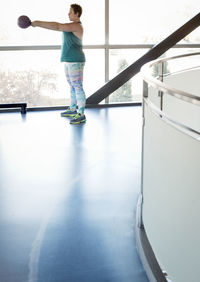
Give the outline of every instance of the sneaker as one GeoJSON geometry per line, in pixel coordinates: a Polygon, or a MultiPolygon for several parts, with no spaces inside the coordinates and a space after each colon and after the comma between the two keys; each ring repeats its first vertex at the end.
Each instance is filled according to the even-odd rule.
{"type": "Polygon", "coordinates": [[[77,111],[76,110],[72,111],[69,106],[64,113],[63,111],[61,114],[61,116],[66,117],[74,117],[77,113],[77,111]]]}
{"type": "Polygon", "coordinates": [[[85,115],[82,115],[79,113],[78,112],[70,122],[70,124],[78,124],[82,123],[86,121],[86,119],[85,115]]]}

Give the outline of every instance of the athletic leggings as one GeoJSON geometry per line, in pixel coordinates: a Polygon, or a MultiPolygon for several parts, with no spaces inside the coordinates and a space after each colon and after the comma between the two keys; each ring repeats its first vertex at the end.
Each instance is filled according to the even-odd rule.
{"type": "Polygon", "coordinates": [[[74,110],[78,104],[78,113],[83,114],[85,109],[86,100],[85,93],[83,89],[83,74],[84,64],[86,63],[82,63],[78,62],[79,63],[65,63],[65,74],[68,82],[70,86],[71,101],[70,105],[70,109],[74,110]]]}

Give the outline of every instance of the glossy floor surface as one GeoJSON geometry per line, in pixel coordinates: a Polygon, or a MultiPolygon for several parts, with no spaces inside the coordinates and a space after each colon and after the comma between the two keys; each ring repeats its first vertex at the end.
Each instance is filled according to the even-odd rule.
{"type": "Polygon", "coordinates": [[[18,113],[0,113],[0,282],[147,282],[148,280],[137,253],[134,232],[135,210],[140,187],[141,126],[141,107],[118,107],[116,108],[86,109],[87,123],[80,125],[69,125],[69,119],[60,116],[60,111],[28,112],[24,118],[18,113]]]}

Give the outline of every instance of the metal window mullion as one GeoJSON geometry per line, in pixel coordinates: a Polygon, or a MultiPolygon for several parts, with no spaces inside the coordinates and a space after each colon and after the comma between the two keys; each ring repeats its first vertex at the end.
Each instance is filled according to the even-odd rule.
{"type": "MultiPolygon", "coordinates": [[[[61,46],[62,45],[34,45],[20,46],[22,45],[17,46],[11,45],[13,46],[0,46],[0,52],[3,51],[23,51],[34,50],[38,51],[47,50],[60,50],[61,46]]],[[[83,45],[83,48],[86,49],[103,49],[108,48],[109,50],[112,49],[148,49],[154,46],[155,45],[149,44],[138,44],[130,45],[126,44],[122,45],[112,45],[108,44],[109,42],[108,38],[107,40],[107,44],[91,45],[83,45]]],[[[187,48],[200,48],[200,44],[195,44],[197,45],[192,44],[188,44],[187,48]]],[[[179,44],[174,46],[173,49],[179,48],[180,50],[181,48],[183,49],[187,47],[184,45],[179,44]]]]}
{"type": "MultiPolygon", "coordinates": [[[[105,82],[108,82],[109,80],[109,0],[105,0],[105,82]]],[[[109,97],[110,96],[106,97],[105,102],[105,103],[109,103],[109,97]]]]}

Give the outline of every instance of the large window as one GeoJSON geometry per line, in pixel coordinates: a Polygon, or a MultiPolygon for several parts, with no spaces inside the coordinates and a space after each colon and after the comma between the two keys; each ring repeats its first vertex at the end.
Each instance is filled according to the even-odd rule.
{"type": "MultiPolygon", "coordinates": [[[[163,1],[153,0],[149,2],[144,0],[137,2],[130,0],[117,1],[113,0],[81,0],[75,1],[83,7],[82,21],[85,29],[83,43],[87,61],[84,73],[84,86],[87,97],[94,93],[107,81],[111,79],[118,73],[131,64],[147,51],[149,47],[145,47],[145,44],[155,44],[175,30],[192,17],[198,13],[199,3],[195,0],[188,1],[184,0],[180,3],[168,1],[163,10],[163,1]],[[136,48],[134,44],[143,44],[140,48],[136,48]]],[[[63,66],[60,62],[60,56],[61,32],[57,32],[38,28],[20,29],[17,25],[17,18],[21,15],[27,15],[33,20],[40,20],[68,22],[69,3],[64,0],[55,1],[39,0],[32,2],[25,0],[7,0],[0,10],[0,103],[27,102],[29,107],[62,106],[69,103],[69,88],[64,75],[63,66]]],[[[142,94],[142,80],[139,73],[132,79],[112,94],[106,102],[115,103],[140,101],[142,94]]],[[[184,39],[181,43],[200,43],[200,32],[198,28],[184,39]]]]}
{"type": "MultiPolygon", "coordinates": [[[[29,107],[48,106],[59,106],[69,104],[69,87],[64,74],[64,65],[59,62],[60,54],[60,50],[37,50],[35,51],[29,50],[27,51],[5,51],[0,53],[0,103],[27,102],[29,107]]],[[[104,54],[103,50],[86,50],[87,63],[84,72],[84,87],[87,97],[95,91],[97,87],[101,87],[104,82],[104,54]],[[96,63],[96,68],[93,67],[94,60],[96,63]]]]}
{"type": "MultiPolygon", "coordinates": [[[[24,0],[20,0],[16,1],[12,0],[6,0],[0,10],[0,45],[55,45],[61,43],[61,33],[53,31],[36,28],[20,29],[17,25],[17,18],[21,15],[28,15],[31,20],[40,20],[65,22],[69,22],[68,15],[70,3],[64,0],[55,1],[39,0],[30,1],[24,0]]],[[[85,33],[84,40],[84,44],[104,44],[105,16],[105,9],[104,0],[81,0],[77,1],[83,8],[83,14],[81,18],[84,25],[85,33]]]]}
{"type": "MultiPolygon", "coordinates": [[[[165,1],[155,0],[148,1],[142,0],[138,1],[128,0],[118,1],[114,0],[110,0],[110,44],[126,44],[157,43],[166,37],[199,12],[199,0],[182,0],[181,2],[172,0],[165,1]]],[[[200,39],[200,32],[196,31],[185,39],[188,41],[195,41],[199,43],[200,39]]]]}

